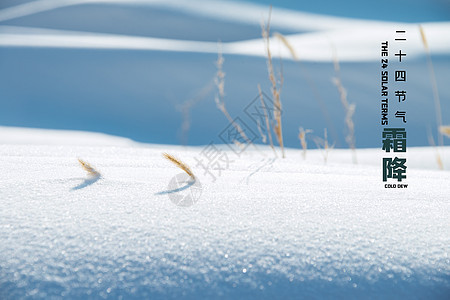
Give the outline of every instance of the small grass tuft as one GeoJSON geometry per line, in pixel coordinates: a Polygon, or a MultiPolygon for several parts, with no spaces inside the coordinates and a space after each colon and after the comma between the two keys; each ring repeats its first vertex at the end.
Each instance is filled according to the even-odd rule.
{"type": "Polygon", "coordinates": [[[78,157],[78,161],[83,169],[87,172],[89,176],[96,177],[98,177],[102,175],[93,167],[88,163],[79,158],[78,157]]]}
{"type": "Polygon", "coordinates": [[[323,139],[319,137],[314,138],[314,142],[316,143],[318,149],[323,149],[322,153],[323,155],[325,165],[326,164],[327,164],[329,152],[334,148],[334,144],[330,146],[328,142],[328,139],[327,130],[325,127],[324,132],[324,137],[323,139]]]}
{"type": "Polygon", "coordinates": [[[312,132],[312,130],[308,129],[303,129],[303,127],[300,127],[299,130],[299,134],[298,136],[301,143],[301,145],[303,149],[302,155],[304,160],[306,159],[307,144],[306,137],[307,134],[312,132]]]}
{"type": "Polygon", "coordinates": [[[191,170],[188,166],[188,165],[184,163],[180,160],[175,157],[174,156],[167,153],[162,153],[163,157],[171,162],[176,166],[184,171],[194,180],[196,179],[195,176],[191,170]]]}

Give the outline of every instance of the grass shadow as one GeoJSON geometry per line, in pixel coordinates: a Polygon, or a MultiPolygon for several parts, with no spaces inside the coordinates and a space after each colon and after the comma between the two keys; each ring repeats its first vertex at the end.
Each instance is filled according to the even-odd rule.
{"type": "Polygon", "coordinates": [[[196,180],[192,180],[188,181],[185,181],[186,184],[183,186],[177,188],[164,191],[159,192],[154,194],[155,195],[160,195],[176,193],[187,189],[196,183],[196,180]]]}
{"type": "Polygon", "coordinates": [[[93,184],[98,181],[101,177],[102,176],[93,176],[86,178],[83,182],[76,186],[71,189],[73,191],[82,189],[87,187],[93,184]]]}

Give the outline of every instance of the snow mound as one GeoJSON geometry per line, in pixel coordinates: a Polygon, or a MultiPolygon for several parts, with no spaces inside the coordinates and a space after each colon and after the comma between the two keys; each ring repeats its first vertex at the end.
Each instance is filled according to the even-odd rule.
{"type": "MultiPolygon", "coordinates": [[[[368,164],[351,165],[330,157],[328,164],[312,159],[301,160],[301,150],[289,149],[286,159],[273,159],[272,149],[247,150],[239,157],[230,150],[222,149],[232,161],[214,182],[196,163],[204,147],[183,147],[126,143],[122,140],[98,135],[94,141],[88,133],[84,143],[79,145],[63,141],[57,133],[44,131],[46,142],[22,142],[38,132],[3,128],[0,133],[0,237],[0,299],[65,297],[78,298],[172,299],[177,298],[248,298],[253,299],[276,298],[447,298],[450,292],[449,231],[450,191],[448,171],[408,169],[407,189],[385,189],[381,179],[381,167],[368,164]],[[170,199],[169,181],[180,172],[160,156],[162,151],[174,154],[190,165],[201,183],[201,196],[194,205],[186,207],[175,206],[170,199]],[[77,156],[83,158],[101,172],[102,178],[90,181],[76,161],[77,156]]],[[[81,133],[63,132],[67,139],[83,140],[81,133]]],[[[422,148],[423,158],[434,159],[434,150],[422,148]]],[[[377,157],[378,149],[362,151],[368,156],[377,157]]],[[[316,156],[315,150],[307,155],[316,156]]]]}

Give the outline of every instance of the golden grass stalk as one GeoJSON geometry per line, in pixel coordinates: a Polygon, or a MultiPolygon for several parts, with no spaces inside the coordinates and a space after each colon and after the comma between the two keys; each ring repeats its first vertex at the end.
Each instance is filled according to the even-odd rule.
{"type": "Polygon", "coordinates": [[[304,130],[303,127],[300,127],[299,130],[299,134],[298,136],[301,143],[302,149],[303,147],[303,151],[302,153],[303,159],[306,159],[307,144],[306,137],[307,134],[312,132],[312,130],[308,129],[304,130]]]}
{"type": "Polygon", "coordinates": [[[285,46],[289,51],[294,60],[298,61],[298,57],[294,49],[294,48],[282,34],[276,32],[276,33],[273,34],[273,36],[279,39],[285,46]]]}
{"type": "Polygon", "coordinates": [[[101,175],[97,170],[88,163],[79,158],[78,157],[78,161],[83,169],[87,172],[89,176],[97,177],[101,175]]]}
{"type": "MultiPolygon", "coordinates": [[[[270,23],[271,13],[272,7],[270,7],[269,16],[267,25],[266,27],[263,20],[261,25],[262,31],[262,37],[266,44],[267,62],[269,79],[272,85],[272,91],[274,103],[274,118],[276,123],[273,128],[282,152],[282,157],[285,158],[283,139],[282,131],[281,112],[282,107],[280,99],[281,87],[282,84],[279,85],[277,84],[277,80],[275,76],[273,67],[271,51],[270,50],[270,36],[269,38],[270,30],[270,23]]],[[[282,76],[280,76],[280,82],[282,83],[282,76]]]]}
{"type": "Polygon", "coordinates": [[[446,125],[448,126],[440,126],[440,128],[439,129],[442,134],[450,138],[450,126],[446,125]]]}
{"type": "Polygon", "coordinates": [[[261,103],[263,108],[265,119],[266,126],[268,135],[269,141],[271,147],[274,152],[275,156],[278,157],[276,151],[274,147],[273,142],[270,125],[267,109],[264,101],[261,88],[259,84],[258,85],[258,90],[261,103]]]}
{"type": "MultiPolygon", "coordinates": [[[[435,106],[436,120],[438,130],[442,127],[442,115],[439,95],[437,83],[433,65],[431,58],[430,50],[428,44],[423,26],[419,25],[419,29],[421,37],[425,50],[427,59],[427,63],[430,75],[430,78],[432,86],[433,95],[435,106]]],[[[439,131],[438,134],[438,145],[443,147],[443,133],[439,131]]]]}
{"type": "Polygon", "coordinates": [[[345,116],[345,122],[347,127],[348,133],[345,139],[352,151],[352,160],[354,164],[357,164],[356,148],[355,143],[355,128],[353,120],[353,117],[356,107],[354,103],[350,104],[347,99],[347,92],[342,83],[340,75],[340,68],[338,59],[336,53],[336,51],[333,46],[333,58],[334,68],[336,76],[333,78],[333,82],[336,86],[340,95],[340,99],[346,113],[345,116]]]}
{"type": "Polygon", "coordinates": [[[195,176],[189,167],[184,163],[180,160],[173,156],[167,153],[163,153],[162,156],[171,162],[176,166],[186,172],[191,178],[195,180],[196,179],[195,176]]]}

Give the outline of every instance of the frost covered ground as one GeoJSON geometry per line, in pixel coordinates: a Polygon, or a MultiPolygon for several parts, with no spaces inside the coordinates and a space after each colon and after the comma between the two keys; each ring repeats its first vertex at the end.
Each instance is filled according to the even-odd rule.
{"type": "MultiPolygon", "coordinates": [[[[408,189],[385,189],[381,180],[378,149],[359,150],[360,165],[351,164],[349,150],[332,150],[327,165],[322,162],[319,150],[309,151],[305,162],[301,157],[301,150],[288,149],[286,159],[274,159],[271,148],[247,149],[240,157],[222,147],[232,161],[215,182],[195,163],[203,148],[140,144],[125,139],[89,133],[31,130],[2,127],[0,133],[0,299],[65,297],[76,298],[185,298],[359,298],[448,299],[450,291],[449,233],[450,197],[450,172],[422,169],[434,165],[434,150],[429,148],[411,149],[408,154],[412,165],[408,173],[408,189]],[[201,195],[193,206],[186,207],[176,206],[169,198],[169,181],[181,171],[160,156],[163,150],[176,155],[190,165],[201,184],[201,195]],[[90,162],[103,176],[97,180],[89,179],[77,161],[78,157],[90,162]]],[[[446,148],[440,151],[448,159],[450,150],[446,148]]]]}

